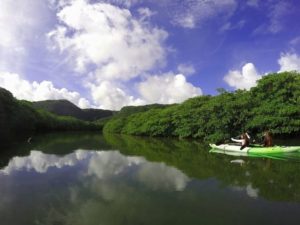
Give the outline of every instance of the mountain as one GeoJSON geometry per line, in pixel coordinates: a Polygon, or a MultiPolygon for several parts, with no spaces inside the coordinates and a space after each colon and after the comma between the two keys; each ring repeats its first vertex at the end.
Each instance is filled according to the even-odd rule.
{"type": "Polygon", "coordinates": [[[76,118],[79,119],[87,121],[92,121],[99,120],[99,119],[111,117],[114,113],[115,112],[110,110],[94,109],[82,109],[78,107],[72,103],[67,100],[45,100],[47,101],[42,101],[32,102],[32,106],[37,109],[42,109],[55,114],[57,115],[66,116],[71,116],[76,118]]]}
{"type": "MultiPolygon", "coordinates": [[[[99,121],[93,122],[85,121],[70,117],[56,115],[46,110],[34,108],[31,102],[16,99],[10,92],[0,87],[0,146],[7,146],[15,142],[19,139],[27,138],[35,134],[53,131],[67,131],[92,130],[101,131],[103,126],[99,121]]],[[[75,110],[71,103],[67,104],[63,100],[60,110],[75,110]]],[[[92,118],[94,112],[89,111],[83,115],[86,115],[92,118]]],[[[75,113],[80,113],[82,110],[71,111],[75,113]]],[[[0,147],[0,153],[3,148],[0,147]]],[[[49,104],[46,104],[50,108],[49,104]]],[[[65,111],[59,111],[63,113],[65,111]]]]}

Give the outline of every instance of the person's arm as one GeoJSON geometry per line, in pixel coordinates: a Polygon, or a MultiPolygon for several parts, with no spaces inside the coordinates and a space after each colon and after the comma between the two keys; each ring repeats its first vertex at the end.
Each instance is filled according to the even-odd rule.
{"type": "Polygon", "coordinates": [[[249,140],[251,139],[250,135],[247,133],[245,133],[249,140]]]}
{"type": "Polygon", "coordinates": [[[244,141],[241,139],[237,139],[231,138],[231,140],[235,142],[242,143],[244,141]]]}

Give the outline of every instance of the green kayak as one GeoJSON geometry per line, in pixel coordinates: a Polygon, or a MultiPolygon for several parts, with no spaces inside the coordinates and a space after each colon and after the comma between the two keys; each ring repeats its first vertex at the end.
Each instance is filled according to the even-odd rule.
{"type": "Polygon", "coordinates": [[[210,146],[212,149],[216,149],[221,150],[225,152],[232,152],[247,153],[264,154],[283,153],[300,151],[300,146],[281,146],[265,147],[257,145],[247,147],[241,150],[240,149],[241,146],[232,144],[222,144],[220,145],[210,144],[210,146]]]}

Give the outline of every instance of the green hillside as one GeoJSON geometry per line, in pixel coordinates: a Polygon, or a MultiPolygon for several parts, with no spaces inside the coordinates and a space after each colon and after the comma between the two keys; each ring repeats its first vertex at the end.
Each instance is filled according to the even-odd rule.
{"type": "Polygon", "coordinates": [[[89,121],[93,121],[105,118],[110,117],[114,114],[114,111],[109,110],[95,109],[81,109],[72,103],[67,100],[45,100],[47,101],[42,101],[32,102],[33,107],[37,109],[42,109],[58,115],[65,116],[71,116],[78,119],[89,121]]]}
{"type": "Polygon", "coordinates": [[[101,130],[102,126],[100,123],[94,122],[95,123],[83,121],[72,117],[62,116],[58,116],[44,110],[38,109],[33,108],[31,103],[26,101],[20,101],[14,98],[12,94],[8,91],[0,87],[0,145],[7,145],[16,140],[20,138],[24,138],[36,133],[53,131],[82,130],[101,130]]]}

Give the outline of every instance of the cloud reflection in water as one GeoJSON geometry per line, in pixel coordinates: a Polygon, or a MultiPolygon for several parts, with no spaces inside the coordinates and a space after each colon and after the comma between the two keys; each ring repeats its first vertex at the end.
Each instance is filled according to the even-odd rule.
{"type": "Polygon", "coordinates": [[[78,150],[70,154],[63,156],[52,155],[43,153],[39,151],[31,151],[29,156],[12,158],[7,166],[0,171],[0,174],[9,175],[19,171],[24,171],[40,173],[47,173],[50,168],[60,169],[64,167],[73,167],[81,163],[84,165],[83,170],[79,172],[85,176],[92,177],[102,180],[108,180],[119,175],[126,175],[130,169],[135,168],[131,172],[136,181],[153,190],[160,190],[158,189],[180,191],[184,190],[189,180],[189,179],[186,175],[176,168],[170,167],[163,163],[149,162],[144,157],[126,156],[122,155],[119,151],[90,151],[78,150]]]}

